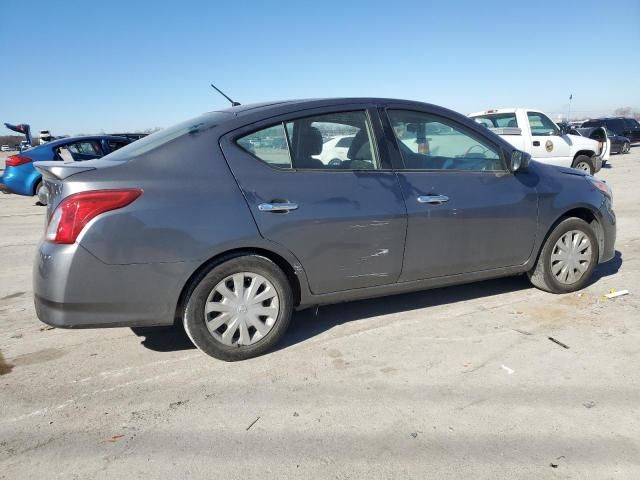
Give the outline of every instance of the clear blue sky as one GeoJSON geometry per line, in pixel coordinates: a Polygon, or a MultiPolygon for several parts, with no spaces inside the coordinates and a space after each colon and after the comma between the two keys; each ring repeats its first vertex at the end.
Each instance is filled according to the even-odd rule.
{"type": "Polygon", "coordinates": [[[0,122],[29,122],[34,130],[49,128],[53,134],[63,134],[165,127],[196,114],[228,105],[208,85],[212,81],[241,103],[278,99],[335,96],[379,96],[415,99],[439,104],[465,113],[500,106],[532,106],[554,113],[566,111],[569,93],[574,93],[573,110],[589,115],[605,114],[622,105],[640,109],[640,0],[593,1],[403,1],[195,1],[34,1],[0,0],[0,122]]]}

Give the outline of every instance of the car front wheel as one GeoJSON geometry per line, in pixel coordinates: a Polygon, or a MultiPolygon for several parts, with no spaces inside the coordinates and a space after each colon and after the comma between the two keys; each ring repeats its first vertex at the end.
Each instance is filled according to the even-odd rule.
{"type": "Polygon", "coordinates": [[[267,258],[259,255],[244,255],[229,259],[215,266],[200,276],[192,285],[184,312],[183,319],[186,332],[194,344],[206,354],[221,360],[230,361],[242,360],[265,354],[281,339],[288,327],[292,315],[293,303],[291,288],[285,274],[277,265],[267,258]]]}
{"type": "Polygon", "coordinates": [[[534,286],[545,291],[553,293],[567,293],[579,290],[586,285],[597,263],[599,255],[598,242],[592,227],[582,219],[576,218],[569,218],[560,222],[551,233],[544,244],[535,266],[527,275],[534,286]]]}
{"type": "Polygon", "coordinates": [[[573,168],[584,171],[591,175],[595,174],[595,167],[593,162],[591,158],[585,155],[578,155],[574,161],[573,168]]]}

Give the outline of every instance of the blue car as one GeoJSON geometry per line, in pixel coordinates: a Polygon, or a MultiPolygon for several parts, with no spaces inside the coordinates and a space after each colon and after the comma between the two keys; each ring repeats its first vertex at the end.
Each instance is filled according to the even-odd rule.
{"type": "Polygon", "coordinates": [[[61,149],[66,149],[75,162],[94,159],[102,157],[130,143],[133,140],[123,137],[101,135],[63,138],[34,147],[7,158],[5,164],[4,174],[0,179],[0,183],[4,184],[7,190],[17,194],[27,196],[38,195],[39,201],[45,205],[47,201],[47,195],[42,189],[41,175],[34,167],[34,162],[47,161],[63,161],[61,154],[61,149]]]}

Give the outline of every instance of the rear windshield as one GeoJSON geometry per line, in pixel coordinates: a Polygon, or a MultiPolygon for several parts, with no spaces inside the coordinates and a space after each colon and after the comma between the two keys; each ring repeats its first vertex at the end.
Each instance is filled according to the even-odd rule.
{"type": "Polygon", "coordinates": [[[497,128],[514,127],[518,127],[518,125],[515,113],[498,113],[496,114],[489,114],[478,116],[473,118],[476,122],[488,128],[497,128]]]}
{"type": "Polygon", "coordinates": [[[131,143],[102,158],[111,161],[124,161],[136,156],[141,155],[164,145],[179,137],[188,134],[195,134],[214,127],[233,114],[225,112],[212,112],[180,123],[154,133],[131,143]]]}

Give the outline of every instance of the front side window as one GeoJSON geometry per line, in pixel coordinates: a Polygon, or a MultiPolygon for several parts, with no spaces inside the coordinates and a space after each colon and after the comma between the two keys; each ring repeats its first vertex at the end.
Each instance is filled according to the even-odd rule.
{"type": "Polygon", "coordinates": [[[372,130],[366,111],[356,111],[325,114],[297,119],[275,125],[252,133],[239,138],[236,143],[243,149],[262,161],[274,167],[283,168],[325,170],[370,170],[379,168],[379,162],[375,153],[372,130]]]}
{"type": "Polygon", "coordinates": [[[497,148],[475,133],[448,119],[420,112],[400,110],[389,110],[388,115],[403,158],[405,169],[418,170],[448,170],[489,171],[504,170],[503,162],[497,148]]]}
{"type": "Polygon", "coordinates": [[[559,135],[559,131],[556,125],[545,115],[539,112],[527,112],[527,116],[530,124],[531,132],[532,136],[546,136],[559,135]]]}

